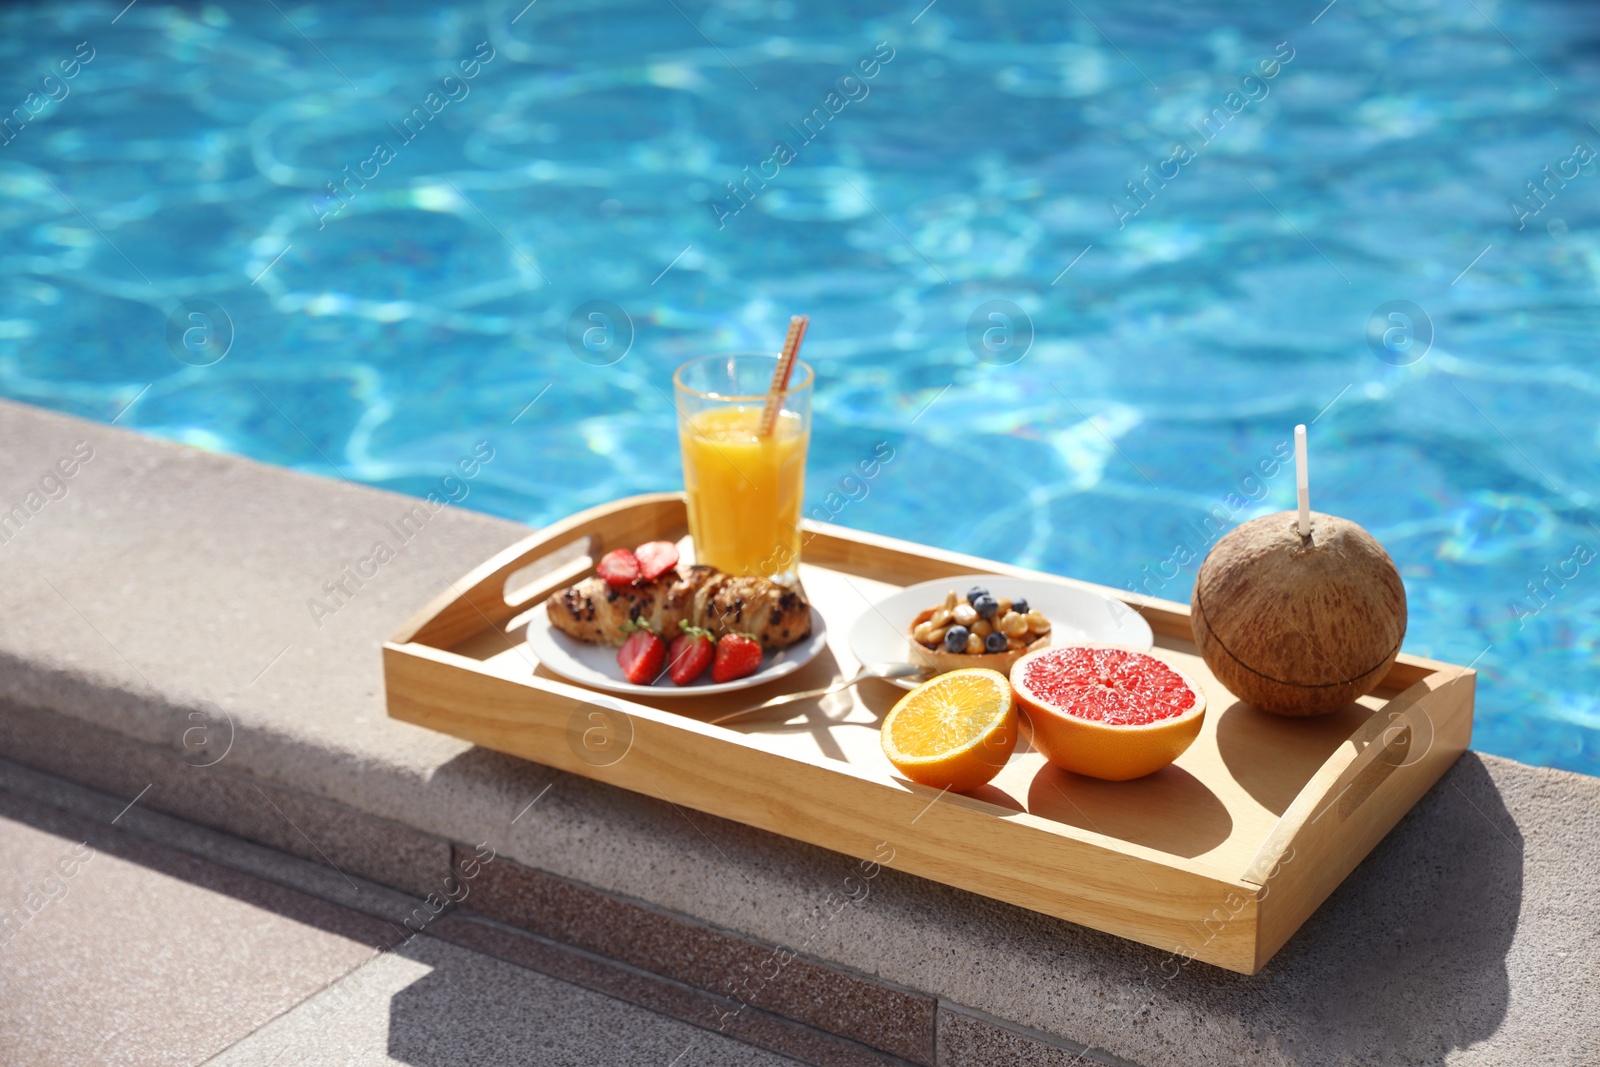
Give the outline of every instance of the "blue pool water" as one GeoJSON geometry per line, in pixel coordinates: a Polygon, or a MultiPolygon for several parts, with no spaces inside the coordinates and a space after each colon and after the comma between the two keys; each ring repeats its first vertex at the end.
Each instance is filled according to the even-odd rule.
{"type": "Polygon", "coordinates": [[[1600,773],[1600,581],[1594,340],[1600,261],[1600,46],[1592,13],[1558,4],[1345,1],[1255,5],[906,3],[662,0],[615,4],[186,4],[16,4],[0,10],[0,107],[13,117],[0,148],[0,393],[171,439],[421,495],[480,440],[495,448],[463,505],[536,524],[620,495],[678,486],[669,374],[684,358],[718,349],[776,348],[791,312],[813,316],[806,352],[818,373],[808,506],[853,526],[1187,600],[1195,568],[1171,562],[1208,513],[1233,523],[1293,504],[1293,473],[1272,463],[1297,422],[1312,422],[1314,505],[1365,523],[1400,564],[1411,603],[1408,651],[1479,666],[1478,748],[1535,763],[1600,773]],[[885,442],[895,457],[870,483],[840,482],[885,442]]]}

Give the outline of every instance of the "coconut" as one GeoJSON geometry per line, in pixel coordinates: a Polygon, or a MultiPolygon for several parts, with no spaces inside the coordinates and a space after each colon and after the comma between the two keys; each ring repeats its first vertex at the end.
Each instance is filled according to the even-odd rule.
{"type": "Polygon", "coordinates": [[[1396,567],[1381,545],[1360,525],[1332,515],[1311,512],[1310,537],[1300,535],[1296,512],[1283,512],[1248,521],[1219,540],[1202,563],[1190,604],[1193,637],[1214,677],[1238,697],[1262,709],[1286,716],[1320,715],[1340,710],[1382,681],[1398,654],[1407,623],[1405,591],[1396,567]]]}

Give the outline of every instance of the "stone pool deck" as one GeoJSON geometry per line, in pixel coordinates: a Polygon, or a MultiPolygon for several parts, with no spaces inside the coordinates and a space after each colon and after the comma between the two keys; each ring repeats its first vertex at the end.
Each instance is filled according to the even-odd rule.
{"type": "Polygon", "coordinates": [[[531,936],[458,913],[423,922],[413,917],[422,901],[309,862],[0,760],[0,846],[15,884],[40,892],[40,901],[5,933],[0,968],[0,1064],[33,1067],[100,1065],[255,1067],[295,1064],[599,1063],[657,1067],[675,1060],[732,1067],[780,1067],[797,1061],[550,975],[546,950],[531,936]],[[494,954],[472,949],[473,934],[495,939],[494,954]]]}
{"type": "MultiPolygon", "coordinates": [[[[526,534],[522,527],[451,507],[435,515],[337,611],[314,616],[307,603],[390,532],[412,501],[357,486],[165,444],[112,428],[0,401],[0,516],[21,505],[27,522],[0,526],[0,757],[122,801],[309,860],[305,870],[416,899],[440,891],[484,842],[497,854],[463,882],[467,897],[435,921],[417,959],[395,957],[372,988],[387,990],[390,1058],[426,1064],[441,1055],[426,1038],[396,1052],[395,1028],[415,1027],[419,1004],[454,1010],[429,975],[458,973],[451,951],[494,957],[589,990],[620,1019],[674,1018],[737,1041],[753,1063],[773,1052],[811,1063],[1020,1064],[1592,1064],[1600,1061],[1600,901],[1600,780],[1467,753],[1260,974],[1248,978],[1195,963],[1167,979],[1163,953],[888,870],[863,901],[820,923],[820,907],[855,867],[852,859],[470,746],[385,717],[379,646],[409,615],[470,567],[526,534]],[[804,947],[774,978],[756,979],[777,944],[804,947]],[[185,752],[184,731],[210,730],[210,752],[185,752]],[[741,982],[748,1008],[727,996],[741,982]]],[[[495,1018],[523,1027],[623,1026],[605,1011],[550,1007],[552,992],[534,982],[462,977],[462,988],[496,989],[495,1018]]],[[[313,954],[305,986],[275,988],[279,1028],[316,1027],[311,976],[371,944],[371,931],[339,928],[313,954]]],[[[106,895],[105,909],[125,908],[128,927],[185,920],[133,893],[106,895]]],[[[0,1022],[47,1012],[41,987],[7,994],[0,1022]]],[[[25,806],[44,780],[18,771],[0,783],[25,806]]],[[[76,827],[57,832],[4,809],[28,831],[81,841],[76,827]]],[[[345,1062],[343,1045],[297,1062],[345,1062]]],[[[7,909],[20,903],[21,884],[0,887],[7,909]]]]}

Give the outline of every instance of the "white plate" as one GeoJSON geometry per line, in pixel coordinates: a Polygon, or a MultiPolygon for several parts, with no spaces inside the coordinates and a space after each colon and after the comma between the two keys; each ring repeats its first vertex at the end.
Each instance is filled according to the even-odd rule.
{"type": "Polygon", "coordinates": [[[618,649],[613,646],[582,642],[553,627],[548,619],[545,604],[540,604],[529,617],[526,640],[540,663],[566,679],[594,688],[614,693],[655,697],[700,696],[741,690],[766,683],[792,674],[814,658],[826,644],[825,625],[815,606],[811,610],[811,635],[800,643],[764,654],[761,668],[746,677],[723,683],[711,683],[709,669],[697,680],[685,686],[675,685],[664,672],[654,685],[637,685],[626,681],[616,660],[618,649]]]}
{"type": "MultiPolygon", "coordinates": [[[[1049,580],[975,574],[943,578],[910,586],[875,604],[855,621],[849,633],[850,650],[860,663],[905,662],[908,655],[907,627],[919,612],[943,603],[946,594],[953,589],[962,599],[972,586],[982,586],[996,597],[1025,598],[1030,608],[1042,612],[1051,623],[1051,645],[1084,642],[1113,643],[1147,651],[1153,647],[1153,631],[1141,615],[1118,600],[1075,586],[1049,580]]],[[[915,688],[916,681],[899,679],[892,682],[906,689],[915,688]]]]}

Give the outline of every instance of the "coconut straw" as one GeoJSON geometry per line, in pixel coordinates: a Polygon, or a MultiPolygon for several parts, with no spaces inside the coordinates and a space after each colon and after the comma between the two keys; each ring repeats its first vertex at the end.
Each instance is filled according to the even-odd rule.
{"type": "Polygon", "coordinates": [[[1298,500],[1298,531],[1303,539],[1311,536],[1309,497],[1306,425],[1298,424],[1294,430],[1295,446],[1296,477],[1298,500]]]}
{"type": "Polygon", "coordinates": [[[766,437],[773,433],[788,385],[809,320],[806,315],[794,315],[791,320],[785,342],[767,394],[759,427],[759,436],[766,437]]]}

